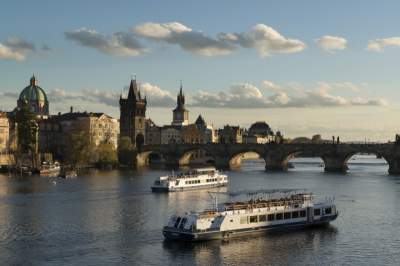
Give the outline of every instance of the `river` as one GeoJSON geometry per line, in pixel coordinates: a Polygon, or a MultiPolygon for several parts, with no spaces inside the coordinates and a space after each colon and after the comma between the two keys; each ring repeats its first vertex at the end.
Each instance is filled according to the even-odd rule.
{"type": "MultiPolygon", "coordinates": [[[[340,213],[338,219],[326,227],[290,232],[274,233],[262,236],[231,240],[227,242],[215,241],[200,243],[164,243],[161,229],[171,214],[191,210],[200,210],[211,205],[210,195],[205,191],[158,194],[150,192],[150,187],[154,179],[169,171],[157,170],[92,172],[73,180],[37,177],[18,178],[0,174],[0,265],[119,265],[123,264],[138,265],[384,265],[391,264],[400,265],[400,177],[387,175],[388,166],[384,161],[360,154],[350,161],[348,174],[336,174],[324,173],[318,159],[308,158],[292,160],[294,167],[287,172],[266,172],[262,161],[245,161],[240,169],[229,171],[230,183],[228,188],[218,189],[234,191],[245,189],[306,188],[320,197],[335,196],[338,209],[340,213]]],[[[220,200],[225,200],[224,195],[219,193],[220,200]]]]}

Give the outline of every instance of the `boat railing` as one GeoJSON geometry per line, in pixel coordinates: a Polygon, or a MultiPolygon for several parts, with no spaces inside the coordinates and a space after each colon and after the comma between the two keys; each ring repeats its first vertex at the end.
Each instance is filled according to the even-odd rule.
{"type": "Polygon", "coordinates": [[[168,175],[168,180],[184,179],[200,177],[198,176],[202,175],[208,174],[209,177],[214,176],[215,176],[215,173],[211,174],[210,173],[206,173],[196,172],[198,173],[194,173],[188,174],[186,173],[174,175],[168,175]]]}
{"type": "Polygon", "coordinates": [[[224,207],[226,211],[233,210],[250,209],[261,208],[282,207],[280,206],[287,207],[292,207],[294,206],[303,204],[305,201],[301,199],[295,199],[297,200],[293,200],[265,201],[261,201],[257,202],[257,201],[230,203],[226,203],[224,207]]]}

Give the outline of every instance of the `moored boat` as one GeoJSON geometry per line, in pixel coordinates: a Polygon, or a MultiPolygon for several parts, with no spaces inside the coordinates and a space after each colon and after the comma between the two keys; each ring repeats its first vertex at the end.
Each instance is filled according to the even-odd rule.
{"type": "Polygon", "coordinates": [[[158,177],[160,178],[156,180],[151,188],[153,192],[168,192],[188,190],[207,188],[226,186],[228,183],[228,176],[219,172],[219,171],[212,167],[208,168],[203,168],[193,169],[186,172],[176,174],[172,173],[171,175],[158,177]]]}
{"type": "Polygon", "coordinates": [[[77,172],[74,170],[65,170],[61,172],[59,176],[66,179],[72,179],[77,178],[77,172]]]}
{"type": "MultiPolygon", "coordinates": [[[[163,229],[163,234],[166,239],[172,240],[195,241],[218,239],[228,239],[248,235],[265,233],[269,231],[287,229],[292,229],[318,225],[327,224],[337,218],[338,213],[333,199],[327,199],[323,201],[315,202],[311,193],[298,193],[294,191],[290,192],[285,189],[283,197],[280,191],[276,197],[277,192],[263,192],[268,197],[262,198],[253,198],[247,201],[237,201],[224,203],[220,205],[215,204],[215,208],[199,212],[191,212],[182,216],[174,215],[170,218],[168,223],[163,229]]],[[[253,195],[261,193],[259,191],[253,195]]]]}
{"type": "Polygon", "coordinates": [[[40,173],[40,176],[44,176],[49,177],[54,176],[58,176],[60,173],[61,168],[59,163],[57,162],[44,162],[42,165],[42,166],[39,173],[40,173]]]}

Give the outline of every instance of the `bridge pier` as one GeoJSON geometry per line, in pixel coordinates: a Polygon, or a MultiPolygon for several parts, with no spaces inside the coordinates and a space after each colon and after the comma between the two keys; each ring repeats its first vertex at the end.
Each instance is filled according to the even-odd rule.
{"type": "Polygon", "coordinates": [[[264,159],[266,163],[265,169],[267,170],[274,171],[286,171],[288,168],[287,164],[287,160],[285,160],[284,156],[276,156],[275,154],[271,153],[269,153],[264,159]]]}
{"type": "Polygon", "coordinates": [[[230,168],[230,158],[226,155],[218,155],[216,156],[215,157],[215,167],[218,169],[222,169],[226,170],[230,168]]]}
{"type": "Polygon", "coordinates": [[[384,158],[387,160],[387,161],[389,165],[389,169],[388,170],[389,174],[394,175],[400,175],[400,158],[388,158],[388,156],[384,158]]]}
{"type": "Polygon", "coordinates": [[[338,172],[345,173],[347,170],[346,158],[338,155],[339,156],[323,156],[322,158],[324,162],[325,167],[324,168],[325,172],[338,172]]]}

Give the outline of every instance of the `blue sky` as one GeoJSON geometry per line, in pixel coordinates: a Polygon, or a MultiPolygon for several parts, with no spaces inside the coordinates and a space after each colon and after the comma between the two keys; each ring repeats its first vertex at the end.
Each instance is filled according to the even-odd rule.
{"type": "Polygon", "coordinates": [[[12,109],[13,96],[26,86],[31,75],[35,73],[41,85],[55,102],[51,103],[51,112],[67,111],[72,104],[79,109],[100,109],[118,117],[118,108],[111,101],[127,85],[132,74],[136,74],[150,98],[149,113],[159,124],[169,124],[172,116],[168,111],[182,79],[189,102],[192,106],[191,119],[201,112],[212,124],[239,123],[247,126],[254,120],[264,120],[292,136],[320,133],[327,135],[337,133],[349,139],[363,139],[366,134],[373,139],[386,140],[397,132],[396,117],[400,96],[398,92],[400,43],[399,1],[359,1],[117,1],[3,1],[0,11],[0,78],[1,108],[12,109]],[[110,47],[112,36],[120,32],[139,43],[142,50],[126,49],[120,45],[110,47]],[[109,46],[84,45],[87,35],[94,32],[109,46]],[[267,38],[260,40],[256,38],[271,28],[284,39],[276,43],[267,38]],[[174,35],[167,37],[153,36],[155,26],[170,30],[174,35]],[[172,21],[194,34],[181,35],[172,21]],[[219,37],[221,32],[240,39],[234,41],[219,37]],[[377,43],[374,49],[366,49],[370,41],[377,43]],[[29,48],[21,48],[21,44],[30,44],[29,48]],[[334,37],[321,42],[324,36],[334,37]],[[154,23],[144,29],[145,23],[154,23]],[[255,28],[259,23],[265,26],[255,28]],[[372,126],[371,119],[377,120],[372,126]],[[51,49],[43,49],[44,45],[51,49]]]}

